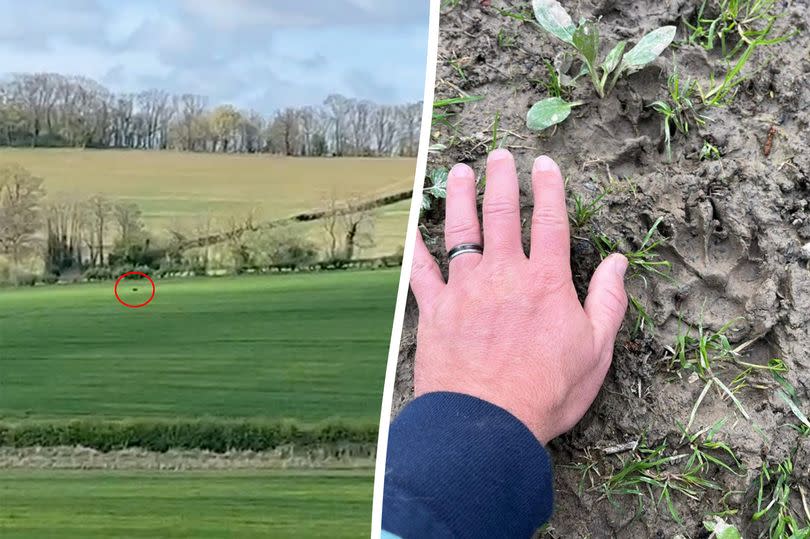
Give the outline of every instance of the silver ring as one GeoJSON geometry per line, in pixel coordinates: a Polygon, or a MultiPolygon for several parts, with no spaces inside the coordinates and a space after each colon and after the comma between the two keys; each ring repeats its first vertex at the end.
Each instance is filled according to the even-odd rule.
{"type": "Polygon", "coordinates": [[[473,243],[463,243],[454,247],[448,251],[448,261],[460,255],[468,253],[472,253],[483,254],[483,247],[481,244],[473,243]]]}

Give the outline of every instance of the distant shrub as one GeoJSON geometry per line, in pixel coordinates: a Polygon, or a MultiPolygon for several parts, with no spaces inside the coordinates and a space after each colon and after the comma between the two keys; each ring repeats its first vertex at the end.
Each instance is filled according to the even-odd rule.
{"type": "Polygon", "coordinates": [[[37,283],[39,279],[38,275],[30,271],[22,270],[18,269],[12,273],[11,280],[11,284],[18,286],[33,286],[37,283]]]}
{"type": "Polygon", "coordinates": [[[241,260],[243,267],[247,268],[258,269],[270,266],[283,266],[292,268],[309,265],[316,261],[319,255],[317,245],[297,231],[287,227],[268,230],[263,230],[247,235],[238,255],[234,255],[234,260],[241,260]]]}
{"type": "Polygon", "coordinates": [[[88,281],[108,280],[113,278],[113,270],[108,267],[91,267],[84,271],[83,278],[88,281]]]}
{"type": "Polygon", "coordinates": [[[49,272],[41,276],[40,281],[46,284],[54,284],[58,282],[60,277],[53,273],[49,272]]]}
{"type": "Polygon", "coordinates": [[[16,447],[81,446],[105,452],[130,448],[139,448],[152,451],[163,452],[173,449],[198,449],[221,453],[231,450],[266,451],[289,446],[304,450],[339,449],[347,445],[366,447],[371,451],[376,444],[378,429],[376,424],[349,423],[338,421],[314,425],[302,425],[289,421],[223,420],[144,420],[115,421],[79,420],[51,422],[35,421],[14,424],[0,424],[0,446],[16,447]]]}

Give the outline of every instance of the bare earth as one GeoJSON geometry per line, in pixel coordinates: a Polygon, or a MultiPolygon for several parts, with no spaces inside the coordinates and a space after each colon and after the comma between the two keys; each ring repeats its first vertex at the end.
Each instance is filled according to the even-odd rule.
{"type": "MultiPolygon", "coordinates": [[[[807,414],[810,401],[810,157],[807,146],[810,139],[810,39],[807,0],[777,3],[786,15],[776,23],[779,31],[795,27],[801,32],[787,42],[757,50],[745,68],[752,76],[729,107],[707,111],[713,120],[700,130],[673,137],[673,163],[665,163],[660,117],[648,104],[664,97],[674,51],[681,73],[706,83],[711,72],[725,73],[721,56],[692,45],[669,49],[654,64],[622,81],[605,100],[599,101],[589,83],[580,83],[572,99],[586,101],[554,132],[539,136],[525,129],[525,115],[531,104],[546,96],[544,88],[529,81],[547,79],[542,59],[551,59],[563,46],[534,26],[500,15],[496,8],[525,12],[527,3],[494,0],[489,8],[469,1],[442,14],[436,99],[459,96],[457,88],[485,99],[456,109],[456,132],[440,129],[432,142],[453,142],[447,150],[432,155],[428,168],[466,162],[482,172],[496,114],[501,113],[499,132],[516,158],[521,177],[524,218],[530,214],[531,194],[528,175],[533,159],[542,152],[554,157],[567,177],[569,190],[589,200],[610,187],[605,206],[594,218],[589,227],[621,241],[623,249],[636,248],[654,220],[664,217],[660,230],[669,239],[659,253],[672,263],[674,280],[630,278],[627,290],[640,301],[655,322],[655,334],[630,335],[636,315],[631,309],[617,340],[613,365],[600,395],[583,421],[572,431],[549,444],[555,464],[556,511],[547,536],[571,538],[707,536],[701,522],[710,511],[736,510],[727,519],[741,527],[744,537],[756,537],[762,528],[750,521],[756,502],[756,478],[764,461],[775,466],[794,451],[794,480],[810,492],[810,438],[787,426],[799,424],[767,373],[749,377],[749,386],[736,394],[752,419],[746,421],[729,401],[712,390],[699,408],[692,433],[725,417],[727,421],[718,437],[732,447],[746,471],[737,476],[718,469],[711,479],[722,485],[722,491],[708,490],[695,501],[674,493],[673,500],[684,524],[675,523],[663,502],[644,497],[645,510],[637,515],[638,499],[630,495],[604,500],[598,487],[631,453],[607,454],[605,447],[645,440],[650,448],[667,441],[669,452],[688,453],[675,421],[685,424],[704,384],[670,368],[665,346],[674,346],[679,324],[718,330],[727,322],[736,320],[728,334],[733,346],[754,339],[741,358],[749,363],[766,364],[770,358],[782,358],[791,370],[785,376],[796,389],[800,406],[807,414]],[[721,149],[723,158],[716,161],[698,160],[704,138],[721,149]],[[514,47],[498,47],[498,33],[515,36],[514,47]],[[770,127],[776,127],[772,150],[766,158],[764,147],[770,127]],[[584,466],[592,465],[581,486],[584,466]],[[464,78],[450,63],[462,67],[464,78]]],[[[601,18],[600,29],[606,49],[622,38],[634,42],[645,32],[670,23],[678,27],[676,42],[684,38],[681,16],[692,20],[699,2],[682,0],[672,2],[595,0],[563,3],[573,17],[601,18]]],[[[394,401],[394,413],[411,398],[417,312],[412,296],[407,308],[394,401]]],[[[599,257],[587,235],[574,232],[572,258],[577,289],[583,295],[599,257]]],[[[442,238],[443,203],[422,216],[432,253],[446,267],[442,238]]],[[[740,370],[731,366],[719,374],[728,383],[740,370]]],[[[803,512],[797,495],[790,501],[797,515],[803,512]]]]}

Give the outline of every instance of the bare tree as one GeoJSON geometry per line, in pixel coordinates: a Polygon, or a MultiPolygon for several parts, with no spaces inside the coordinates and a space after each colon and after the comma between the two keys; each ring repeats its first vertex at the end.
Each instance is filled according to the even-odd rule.
{"type": "Polygon", "coordinates": [[[405,156],[415,156],[418,150],[422,105],[421,102],[412,104],[402,105],[397,108],[397,121],[400,132],[398,154],[405,156]]]}
{"type": "Polygon", "coordinates": [[[80,76],[69,76],[52,73],[15,74],[0,83],[0,145],[43,145],[47,134],[49,145],[135,148],[155,150],[171,148],[187,151],[231,152],[275,152],[293,156],[322,155],[360,155],[365,156],[416,155],[422,104],[390,106],[352,99],[338,94],[330,95],[322,105],[283,109],[268,118],[255,111],[241,111],[230,105],[222,105],[209,110],[206,97],[192,94],[173,95],[157,88],[134,94],[115,94],[94,80],[80,76]]]}
{"type": "Polygon", "coordinates": [[[210,119],[210,123],[211,133],[214,137],[212,143],[215,153],[218,147],[224,152],[228,152],[231,143],[234,139],[238,129],[243,120],[242,115],[232,105],[222,105],[212,111],[210,119]]]}
{"type": "Polygon", "coordinates": [[[353,258],[358,248],[369,248],[375,244],[375,221],[373,212],[365,208],[360,197],[353,197],[345,201],[338,200],[337,194],[333,191],[331,196],[325,201],[325,214],[321,220],[321,224],[327,238],[327,259],[332,260],[349,260],[353,258]]]}
{"type": "Polygon", "coordinates": [[[287,108],[277,114],[271,126],[271,137],[286,156],[295,155],[300,152],[296,151],[297,142],[299,139],[299,117],[297,109],[287,108]]]}
{"type": "Polygon", "coordinates": [[[333,127],[333,140],[334,154],[337,156],[343,156],[345,135],[344,133],[346,121],[351,105],[351,101],[347,98],[338,94],[334,94],[327,97],[324,103],[329,114],[330,121],[333,127]]]}
{"type": "Polygon", "coordinates": [[[351,103],[348,120],[351,135],[352,153],[355,155],[365,156],[370,154],[370,121],[374,105],[368,101],[355,101],[351,103]]]}
{"type": "Polygon", "coordinates": [[[396,118],[394,109],[389,106],[379,106],[374,110],[370,120],[371,126],[370,130],[373,134],[375,145],[375,153],[379,156],[387,156],[391,155],[396,134],[396,118]]]}
{"type": "Polygon", "coordinates": [[[45,267],[48,272],[60,274],[63,270],[71,268],[81,269],[83,261],[82,244],[82,228],[83,209],[80,203],[72,201],[61,201],[49,204],[45,210],[46,230],[47,234],[46,238],[45,267]]]}
{"type": "Polygon", "coordinates": [[[93,265],[98,265],[102,266],[105,264],[104,249],[108,222],[112,210],[112,206],[109,200],[101,195],[94,195],[87,202],[87,214],[88,218],[85,223],[87,228],[87,233],[85,236],[85,240],[91,253],[91,261],[93,265]]]}
{"type": "Polygon", "coordinates": [[[357,249],[365,249],[375,246],[375,219],[372,211],[359,209],[359,199],[355,198],[347,202],[347,206],[350,211],[341,215],[341,221],[344,234],[344,248],[343,252],[345,260],[350,260],[354,258],[357,249]]]}
{"type": "Polygon", "coordinates": [[[139,207],[133,203],[116,203],[113,207],[112,212],[118,231],[117,245],[123,248],[126,248],[142,240],[144,229],[141,217],[142,213],[139,207]]]}
{"type": "Polygon", "coordinates": [[[18,74],[14,75],[10,84],[10,89],[16,100],[22,106],[26,116],[29,132],[31,136],[31,147],[36,146],[43,127],[43,121],[50,121],[49,112],[53,109],[57,88],[57,81],[61,79],[59,75],[48,73],[38,73],[34,74],[18,74]]]}
{"type": "Polygon", "coordinates": [[[179,129],[180,147],[185,150],[190,151],[194,150],[199,136],[199,130],[200,120],[204,113],[206,108],[206,99],[201,96],[190,94],[185,94],[180,97],[180,104],[178,124],[179,129]]]}
{"type": "Polygon", "coordinates": [[[325,202],[325,215],[320,221],[327,238],[327,259],[334,260],[339,258],[341,241],[340,224],[340,215],[341,207],[338,201],[337,194],[334,190],[331,195],[325,202]]]}
{"type": "Polygon", "coordinates": [[[152,89],[137,94],[137,100],[139,111],[143,119],[143,127],[142,140],[143,147],[154,149],[165,147],[166,143],[165,139],[169,121],[174,111],[171,96],[163,90],[152,89]]]}
{"type": "Polygon", "coordinates": [[[38,242],[37,237],[41,224],[42,201],[45,195],[45,191],[42,185],[43,179],[34,176],[20,165],[11,165],[0,168],[0,251],[9,255],[13,263],[17,264],[37,247],[38,242]]]}

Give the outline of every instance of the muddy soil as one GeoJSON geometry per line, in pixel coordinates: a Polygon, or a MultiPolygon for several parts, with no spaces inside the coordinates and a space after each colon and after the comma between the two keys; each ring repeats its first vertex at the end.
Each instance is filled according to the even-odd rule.
{"type": "MultiPolygon", "coordinates": [[[[531,209],[529,173],[533,159],[542,152],[553,157],[566,175],[570,194],[578,193],[588,201],[608,188],[603,207],[584,230],[572,229],[572,261],[577,289],[582,294],[600,257],[588,237],[599,232],[619,241],[623,249],[637,248],[653,221],[663,216],[660,232],[669,239],[659,253],[672,264],[672,279],[630,277],[627,288],[651,316],[655,331],[632,332],[636,314],[631,308],[616,343],[613,365],[598,399],[578,427],[549,444],[555,464],[556,510],[546,537],[708,537],[701,523],[710,512],[730,511],[726,519],[742,528],[744,537],[758,537],[763,527],[751,519],[756,503],[756,479],[763,463],[773,466],[793,455],[794,481],[810,496],[810,439],[793,428],[799,421],[778,394],[772,375],[754,372],[737,395],[751,419],[747,421],[729,400],[710,390],[696,416],[692,432],[727,418],[717,438],[731,446],[744,467],[738,476],[713,466],[706,475],[723,489],[700,492],[694,501],[676,493],[672,499],[683,524],[674,521],[665,504],[643,497],[644,511],[634,495],[604,499],[599,485],[634,454],[631,450],[613,454],[609,448],[635,441],[653,447],[667,443],[667,454],[689,453],[676,422],[685,424],[705,383],[671,367],[666,347],[674,345],[679,327],[703,325],[714,331],[733,320],[728,336],[733,346],[752,340],[739,359],[760,365],[779,357],[790,367],[786,379],[795,387],[801,409],[810,412],[810,109],[810,30],[807,0],[776,3],[784,16],[776,23],[777,33],[797,29],[801,32],[787,42],[756,50],[745,70],[751,75],[730,106],[705,111],[712,119],[703,127],[672,138],[673,162],[665,159],[660,116],[648,106],[665,95],[674,52],[681,73],[707,84],[711,73],[726,72],[720,53],[685,44],[671,48],[647,68],[619,82],[607,99],[599,100],[588,80],[580,82],[570,98],[584,101],[558,129],[538,136],[525,128],[526,113],[533,103],[548,96],[542,84],[547,78],[543,60],[551,60],[564,45],[532,25],[502,15],[500,9],[531,14],[528,2],[466,0],[442,13],[435,99],[460,96],[460,92],[485,98],[453,109],[453,129],[435,125],[431,141],[448,147],[430,155],[428,169],[463,162],[482,172],[496,114],[500,113],[499,142],[514,153],[521,176],[522,202],[527,218],[531,209]],[[704,140],[718,147],[722,155],[720,160],[700,160],[704,140]],[[775,132],[766,156],[768,132],[775,132]]],[[[676,43],[686,38],[682,18],[693,20],[698,0],[654,1],[594,0],[562,2],[573,17],[599,18],[604,52],[621,38],[634,43],[647,31],[668,24],[677,25],[676,43]]],[[[411,296],[406,310],[393,414],[412,397],[412,370],[418,312],[411,296]]],[[[443,202],[423,214],[421,223],[433,255],[447,268],[442,238],[443,202]]],[[[728,385],[742,369],[730,364],[717,374],[728,385]]],[[[790,500],[796,515],[804,514],[798,494],[790,500]]]]}

